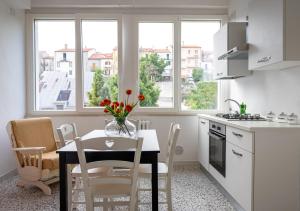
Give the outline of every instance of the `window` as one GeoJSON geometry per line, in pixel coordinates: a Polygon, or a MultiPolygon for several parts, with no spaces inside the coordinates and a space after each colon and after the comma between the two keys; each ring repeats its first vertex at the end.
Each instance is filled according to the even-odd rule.
{"type": "Polygon", "coordinates": [[[118,25],[116,20],[82,20],[82,62],[84,74],[84,101],[83,103],[84,107],[98,107],[101,100],[105,98],[108,98],[114,101],[118,100],[118,56],[118,25]],[[111,63],[115,65],[111,66],[110,71],[107,71],[106,65],[111,63]]]}
{"type": "Polygon", "coordinates": [[[174,16],[170,17],[162,16],[153,17],[143,16],[137,16],[132,19],[122,19],[122,15],[98,15],[78,14],[76,18],[72,15],[64,15],[62,19],[53,14],[51,19],[47,16],[42,20],[43,15],[32,15],[33,26],[32,37],[27,38],[29,43],[33,40],[32,60],[30,58],[34,80],[29,91],[34,90],[29,96],[33,101],[30,113],[50,111],[103,112],[99,105],[101,100],[105,98],[115,101],[124,97],[125,89],[132,88],[134,94],[143,93],[146,100],[140,103],[138,111],[145,112],[192,112],[202,110],[215,110],[218,106],[218,99],[227,93],[220,92],[220,82],[213,81],[213,36],[220,28],[221,20],[187,20],[182,16],[174,16]],[[77,92],[74,87],[78,86],[77,92]]]}
{"type": "Polygon", "coordinates": [[[173,23],[151,23],[147,22],[145,23],[139,23],[139,91],[145,95],[145,100],[139,105],[142,107],[151,107],[170,108],[174,107],[173,74],[174,76],[173,65],[173,23]]]}
{"type": "Polygon", "coordinates": [[[35,38],[35,81],[35,110],[39,111],[50,110],[75,110],[75,76],[67,73],[71,72],[75,72],[75,67],[69,67],[69,62],[63,62],[68,58],[72,58],[71,62],[75,63],[75,21],[71,20],[35,20],[34,24],[35,38]],[[49,64],[47,67],[43,61],[47,60],[49,64]],[[47,68],[48,66],[52,68],[47,68]]]}
{"type": "Polygon", "coordinates": [[[213,36],[220,28],[220,21],[183,21],[181,24],[181,65],[181,106],[182,110],[200,110],[217,109],[218,83],[213,80],[213,36]],[[192,52],[196,53],[193,56],[192,52]]]}

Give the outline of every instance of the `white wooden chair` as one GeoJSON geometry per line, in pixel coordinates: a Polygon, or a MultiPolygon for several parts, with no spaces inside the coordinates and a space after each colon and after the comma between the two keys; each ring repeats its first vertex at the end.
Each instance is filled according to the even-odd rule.
{"type": "Polygon", "coordinates": [[[82,170],[84,193],[85,193],[86,209],[88,211],[94,210],[94,207],[102,206],[106,211],[107,207],[116,206],[128,206],[130,211],[134,211],[136,207],[137,181],[138,177],[138,171],[143,140],[142,138],[134,139],[122,137],[102,137],[82,141],[79,137],[75,139],[81,168],[82,170]],[[117,158],[113,160],[105,160],[86,163],[85,150],[114,150],[118,151],[123,150],[134,150],[134,161],[124,161],[117,158]],[[101,167],[120,168],[127,168],[132,170],[127,174],[123,176],[121,175],[110,174],[106,176],[98,177],[92,177],[88,174],[88,170],[101,167]],[[115,197],[129,197],[129,201],[114,201],[115,197]],[[94,198],[98,196],[103,199],[103,202],[95,202],[94,198]]]}
{"type": "MultiPolygon", "coordinates": [[[[159,162],[158,165],[158,175],[159,179],[164,181],[164,186],[163,188],[159,188],[159,191],[165,192],[166,194],[167,202],[158,202],[162,204],[163,204],[167,203],[168,207],[168,210],[171,211],[172,209],[172,205],[171,184],[171,180],[173,168],[173,160],[176,146],[179,134],[179,133],[181,129],[179,124],[171,123],[171,124],[168,137],[168,146],[166,160],[165,162],[159,162]]],[[[151,165],[147,164],[141,164],[139,168],[139,177],[142,178],[151,178],[151,171],[152,173],[151,165]]],[[[147,188],[139,188],[139,191],[151,191],[151,189],[147,188]]],[[[147,203],[138,203],[141,204],[149,204],[147,203]]]]}
{"type": "MultiPolygon", "coordinates": [[[[68,193],[69,200],[68,198],[69,206],[68,206],[72,211],[74,207],[75,209],[77,204],[84,204],[84,202],[82,202],[78,201],[79,197],[79,192],[82,191],[81,182],[82,173],[81,170],[80,165],[68,165],[68,191],[69,195],[68,193]],[[75,180],[75,184],[73,188],[72,181],[75,180]]],[[[62,124],[58,129],[57,127],[57,131],[60,141],[60,146],[62,147],[74,141],[76,137],[78,137],[77,129],[75,123],[65,123],[67,124],[62,124]]],[[[99,168],[93,169],[88,172],[90,176],[99,176],[108,174],[110,170],[106,167],[101,167],[103,168],[99,168]]]]}
{"type": "Polygon", "coordinates": [[[26,185],[31,185],[36,186],[42,190],[47,195],[51,195],[51,191],[49,184],[59,181],[59,172],[58,168],[59,158],[57,153],[56,155],[57,146],[53,131],[52,123],[50,118],[33,118],[29,119],[15,120],[9,122],[7,125],[7,131],[10,138],[17,163],[17,169],[20,179],[17,183],[18,186],[23,187],[26,185]]]}

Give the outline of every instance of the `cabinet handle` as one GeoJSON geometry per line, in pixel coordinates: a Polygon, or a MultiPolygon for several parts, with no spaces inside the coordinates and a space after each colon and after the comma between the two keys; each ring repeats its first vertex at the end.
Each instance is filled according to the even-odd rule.
{"type": "Polygon", "coordinates": [[[243,135],[235,132],[232,132],[232,134],[238,137],[241,137],[242,139],[243,135]]]}
{"type": "Polygon", "coordinates": [[[272,57],[270,56],[266,57],[264,57],[258,60],[257,63],[264,63],[270,61],[272,57]]]}
{"type": "Polygon", "coordinates": [[[243,154],[239,153],[232,149],[232,153],[240,157],[243,157],[243,154]]]}
{"type": "Polygon", "coordinates": [[[202,124],[206,124],[206,122],[202,121],[201,122],[202,124]]]}
{"type": "Polygon", "coordinates": [[[223,73],[217,73],[217,76],[219,76],[223,75],[223,73]]]}

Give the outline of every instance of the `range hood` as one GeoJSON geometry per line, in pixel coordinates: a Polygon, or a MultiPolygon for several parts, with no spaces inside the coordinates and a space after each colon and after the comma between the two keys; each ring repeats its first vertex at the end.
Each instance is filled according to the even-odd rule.
{"type": "Polygon", "coordinates": [[[233,79],[243,77],[251,74],[248,68],[248,45],[246,42],[246,32],[247,22],[230,22],[225,25],[215,34],[214,39],[214,58],[215,66],[214,79],[233,79]]]}

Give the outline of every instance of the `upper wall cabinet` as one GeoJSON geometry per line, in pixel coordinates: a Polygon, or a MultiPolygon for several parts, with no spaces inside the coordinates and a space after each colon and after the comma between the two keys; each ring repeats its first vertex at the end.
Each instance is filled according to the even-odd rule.
{"type": "Polygon", "coordinates": [[[252,0],[249,6],[249,23],[248,28],[249,58],[249,70],[262,70],[285,69],[300,65],[300,29],[299,25],[300,17],[300,0],[252,0]]]}

